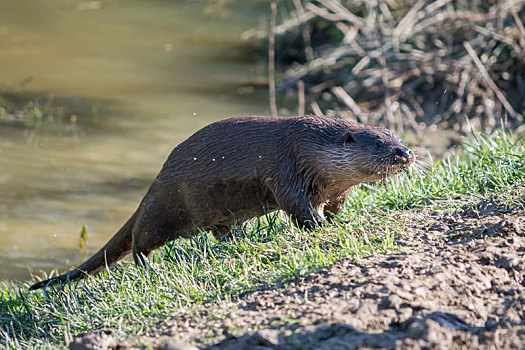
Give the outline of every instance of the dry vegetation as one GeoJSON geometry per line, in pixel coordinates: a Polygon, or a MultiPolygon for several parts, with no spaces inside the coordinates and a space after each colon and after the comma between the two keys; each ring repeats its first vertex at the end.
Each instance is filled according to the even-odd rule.
{"type": "MultiPolygon", "coordinates": [[[[488,132],[506,118],[512,126],[520,126],[523,120],[525,85],[525,1],[519,0],[486,1],[453,0],[383,0],[375,1],[353,0],[328,0],[306,1],[295,0],[289,2],[278,1],[278,24],[272,32],[276,35],[275,54],[277,62],[278,89],[299,95],[299,109],[318,114],[338,114],[363,122],[390,127],[420,129],[430,125],[461,130],[466,119],[482,131],[488,132]]],[[[263,30],[246,33],[245,38],[261,45],[267,32],[263,30]]]]}

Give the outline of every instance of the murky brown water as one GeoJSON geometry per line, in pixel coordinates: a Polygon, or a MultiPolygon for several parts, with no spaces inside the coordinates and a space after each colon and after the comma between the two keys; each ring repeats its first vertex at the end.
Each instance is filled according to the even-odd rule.
{"type": "Polygon", "coordinates": [[[204,13],[209,0],[173,1],[84,1],[0,0],[0,95],[8,92],[29,100],[34,95],[72,103],[79,111],[75,126],[27,129],[0,123],[0,279],[20,279],[29,277],[28,268],[38,271],[75,265],[99,248],[125,221],[134,210],[171,149],[194,131],[213,121],[235,115],[268,113],[266,98],[263,92],[240,96],[238,89],[242,82],[262,75],[265,67],[247,61],[240,45],[240,33],[260,22],[266,10],[259,2],[239,1],[212,16],[204,13]],[[88,227],[88,250],[79,249],[79,234],[82,224],[88,227]]]}

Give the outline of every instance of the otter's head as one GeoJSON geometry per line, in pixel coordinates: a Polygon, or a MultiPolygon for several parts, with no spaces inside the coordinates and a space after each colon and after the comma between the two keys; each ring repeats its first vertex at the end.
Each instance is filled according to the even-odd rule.
{"type": "Polygon", "coordinates": [[[375,182],[400,172],[409,167],[416,160],[413,152],[405,146],[399,137],[389,130],[361,125],[340,120],[336,120],[332,126],[333,128],[330,136],[331,142],[325,144],[321,152],[323,155],[317,163],[323,171],[325,179],[334,182],[343,183],[347,185],[354,185],[365,182],[375,182]]]}

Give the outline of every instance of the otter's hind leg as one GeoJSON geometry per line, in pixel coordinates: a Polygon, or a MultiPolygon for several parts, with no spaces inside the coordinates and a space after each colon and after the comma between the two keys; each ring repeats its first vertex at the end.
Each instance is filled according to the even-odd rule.
{"type": "Polygon", "coordinates": [[[227,225],[215,225],[211,227],[211,231],[215,238],[220,241],[221,240],[226,237],[231,237],[231,227],[227,225]]]}
{"type": "Polygon", "coordinates": [[[132,252],[135,263],[140,266],[144,266],[146,259],[151,259],[152,252],[153,250],[178,237],[181,227],[181,225],[171,220],[169,215],[160,209],[156,208],[157,210],[154,209],[143,212],[136,221],[132,234],[133,239],[132,246],[132,252]]]}

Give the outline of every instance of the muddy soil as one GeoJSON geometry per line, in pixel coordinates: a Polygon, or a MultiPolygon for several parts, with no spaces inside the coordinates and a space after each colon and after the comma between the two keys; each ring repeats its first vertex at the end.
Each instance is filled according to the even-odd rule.
{"type": "MultiPolygon", "coordinates": [[[[142,343],[158,349],[278,349],[433,348],[446,349],[525,348],[525,189],[519,188],[502,196],[492,198],[450,213],[423,212],[402,214],[410,229],[404,236],[397,239],[401,252],[352,260],[346,260],[297,280],[275,285],[271,288],[251,293],[234,302],[207,306],[191,315],[169,321],[157,334],[141,338],[142,343]]],[[[75,338],[72,347],[85,348],[97,343],[97,332],[75,338]]],[[[136,346],[128,342],[108,341],[111,331],[98,332],[105,337],[106,348],[132,348],[136,346]]]]}

